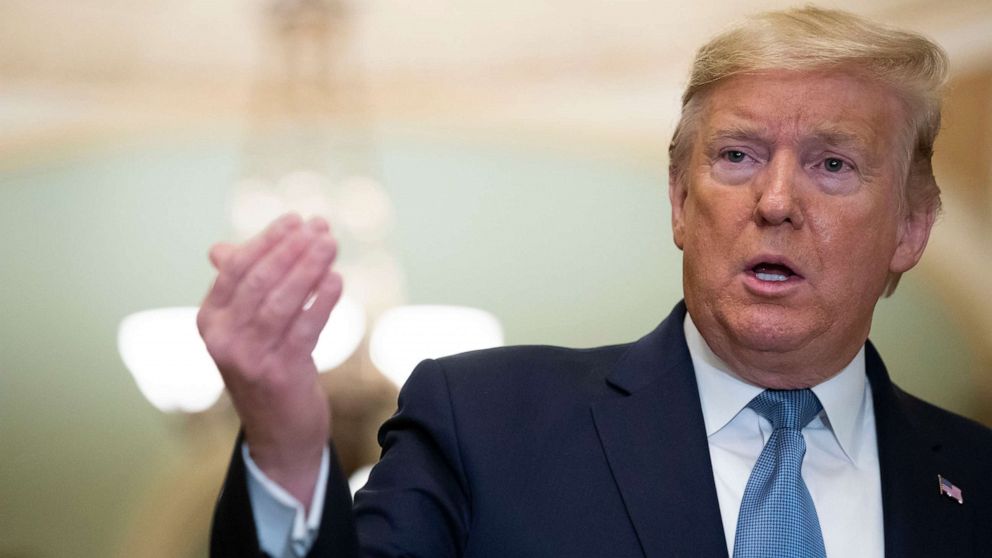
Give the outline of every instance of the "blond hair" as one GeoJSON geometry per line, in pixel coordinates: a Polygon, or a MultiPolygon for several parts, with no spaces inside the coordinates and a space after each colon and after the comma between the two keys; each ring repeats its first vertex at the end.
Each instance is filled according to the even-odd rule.
{"type": "MultiPolygon", "coordinates": [[[[675,180],[683,180],[704,95],[716,84],[734,75],[772,70],[815,71],[838,69],[864,72],[888,86],[903,102],[908,119],[903,134],[903,152],[900,161],[904,171],[903,207],[909,211],[940,211],[940,190],[933,175],[932,162],[933,147],[940,127],[942,93],[948,74],[948,59],[942,48],[919,34],[887,27],[843,11],[807,7],[760,14],[721,34],[699,49],[694,60],[689,81],[682,97],[682,112],[669,149],[670,173],[675,180]]],[[[890,294],[898,281],[898,275],[893,273],[886,291],[890,294]]]]}

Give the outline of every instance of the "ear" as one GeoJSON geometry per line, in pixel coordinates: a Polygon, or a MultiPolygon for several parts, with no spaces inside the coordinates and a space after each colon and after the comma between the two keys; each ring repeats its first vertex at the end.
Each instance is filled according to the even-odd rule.
{"type": "Polygon", "coordinates": [[[914,267],[919,261],[927,244],[931,230],[936,218],[936,208],[932,203],[929,207],[915,211],[911,211],[903,218],[895,251],[890,262],[890,271],[896,273],[903,273],[914,267]]]}
{"type": "Polygon", "coordinates": [[[669,166],[669,196],[672,214],[671,218],[674,244],[681,250],[683,250],[685,229],[684,216],[685,205],[688,191],[684,184],[685,180],[684,173],[679,173],[674,166],[669,166]]]}

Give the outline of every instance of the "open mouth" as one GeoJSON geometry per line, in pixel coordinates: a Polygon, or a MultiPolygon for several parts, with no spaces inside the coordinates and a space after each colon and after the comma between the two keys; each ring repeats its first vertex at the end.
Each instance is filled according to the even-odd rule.
{"type": "Polygon", "coordinates": [[[789,266],[780,263],[760,262],[752,267],[751,270],[755,277],[761,281],[774,282],[784,282],[793,277],[799,277],[789,266]]]}

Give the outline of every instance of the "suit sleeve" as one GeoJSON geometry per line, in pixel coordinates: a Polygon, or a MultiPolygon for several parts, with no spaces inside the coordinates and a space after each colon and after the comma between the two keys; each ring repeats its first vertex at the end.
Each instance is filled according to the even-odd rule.
{"type": "Polygon", "coordinates": [[[415,369],[400,394],[398,412],[380,428],[378,440],[383,449],[381,461],[373,468],[366,486],[355,495],[355,517],[364,556],[375,558],[410,556],[429,558],[454,558],[462,555],[471,521],[471,503],[468,480],[454,414],[448,376],[439,361],[426,360],[415,369]]]}
{"type": "MultiPolygon", "coordinates": [[[[331,443],[331,464],[320,530],[307,558],[379,558],[396,557],[455,558],[461,555],[467,539],[471,516],[469,486],[462,459],[448,380],[442,365],[429,359],[419,364],[401,391],[397,413],[381,427],[378,439],[382,449],[381,461],[373,468],[367,484],[356,496],[353,510],[348,486],[331,443]]],[[[240,453],[240,436],[215,510],[211,540],[211,558],[261,557],[247,486],[246,469],[240,453]]]]}
{"type": "MultiPolygon", "coordinates": [[[[259,547],[256,527],[247,485],[247,472],[241,449],[243,436],[239,435],[223,487],[215,508],[211,533],[210,554],[211,558],[243,558],[266,557],[259,547]]],[[[351,498],[347,482],[342,475],[333,444],[330,444],[331,465],[328,469],[327,490],[325,494],[323,515],[319,531],[308,556],[343,558],[356,558],[360,556],[351,511],[351,498]]]]}

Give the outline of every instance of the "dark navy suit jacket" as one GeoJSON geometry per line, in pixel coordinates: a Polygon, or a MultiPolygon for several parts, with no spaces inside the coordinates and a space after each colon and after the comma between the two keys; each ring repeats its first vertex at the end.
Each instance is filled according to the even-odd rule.
{"type": "MultiPolygon", "coordinates": [[[[381,428],[382,458],[352,507],[343,477],[332,475],[322,524],[311,557],[391,556],[445,557],[661,557],[726,558],[727,552],[694,373],[683,333],[684,304],[680,304],[658,328],[633,344],[578,350],[543,346],[515,347],[462,354],[420,364],[401,392],[398,413],[381,428]]],[[[992,557],[992,430],[915,399],[892,384],[877,353],[869,343],[866,360],[876,416],[884,516],[886,557],[992,557]],[[938,492],[938,474],[963,489],[964,505],[938,492]]],[[[240,451],[236,451],[214,518],[212,557],[259,556],[240,451]]]]}

